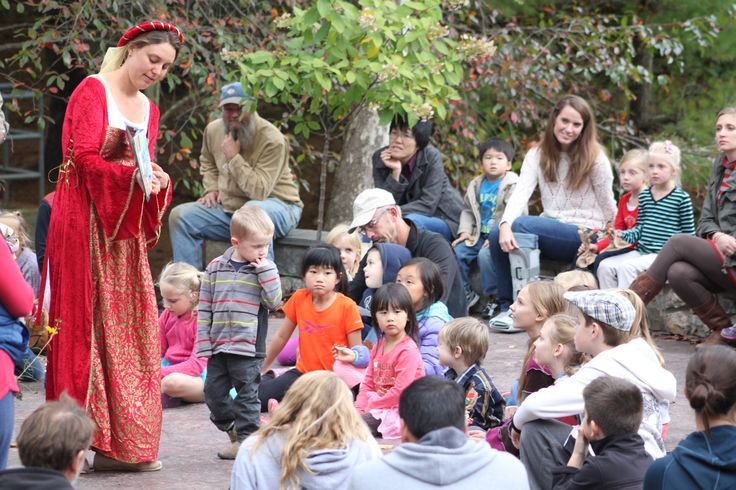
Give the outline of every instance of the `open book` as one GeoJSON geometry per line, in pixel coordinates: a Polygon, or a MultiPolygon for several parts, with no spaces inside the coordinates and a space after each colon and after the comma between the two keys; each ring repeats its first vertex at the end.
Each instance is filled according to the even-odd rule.
{"type": "Polygon", "coordinates": [[[145,199],[149,202],[152,189],[152,182],[154,177],[153,173],[152,164],[150,157],[147,138],[144,131],[137,131],[134,127],[126,126],[126,131],[134,154],[138,169],[140,175],[143,183],[145,199]]]}

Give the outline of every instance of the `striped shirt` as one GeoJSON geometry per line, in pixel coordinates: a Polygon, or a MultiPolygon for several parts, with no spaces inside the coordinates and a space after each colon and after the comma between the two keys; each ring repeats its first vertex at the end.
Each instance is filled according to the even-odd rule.
{"type": "Polygon", "coordinates": [[[650,187],[639,193],[639,212],[637,224],[633,228],[621,232],[622,239],[630,243],[636,243],[636,250],[643,254],[658,253],[671,236],[677,234],[685,234],[694,235],[695,229],[693,210],[691,200],[688,194],[679,187],[675,187],[670,193],[658,200],[653,199],[650,187]]]}

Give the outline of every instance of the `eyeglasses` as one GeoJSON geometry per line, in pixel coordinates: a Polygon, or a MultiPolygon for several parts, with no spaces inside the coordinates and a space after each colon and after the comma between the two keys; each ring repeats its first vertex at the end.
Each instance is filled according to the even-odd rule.
{"type": "Polygon", "coordinates": [[[410,130],[403,131],[395,129],[389,133],[390,138],[395,139],[401,138],[402,140],[415,139],[413,132],[410,130]]]}
{"type": "Polygon", "coordinates": [[[367,223],[359,228],[360,233],[364,235],[369,231],[373,231],[378,224],[379,221],[382,217],[388,210],[390,208],[385,208],[372,220],[367,223]]]}

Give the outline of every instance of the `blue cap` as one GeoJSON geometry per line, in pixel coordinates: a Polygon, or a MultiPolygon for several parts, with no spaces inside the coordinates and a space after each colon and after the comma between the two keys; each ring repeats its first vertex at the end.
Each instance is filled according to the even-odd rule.
{"type": "Polygon", "coordinates": [[[226,104],[240,104],[244,98],[250,99],[250,96],[244,92],[243,88],[240,82],[235,82],[222,87],[219,108],[226,104]]]}

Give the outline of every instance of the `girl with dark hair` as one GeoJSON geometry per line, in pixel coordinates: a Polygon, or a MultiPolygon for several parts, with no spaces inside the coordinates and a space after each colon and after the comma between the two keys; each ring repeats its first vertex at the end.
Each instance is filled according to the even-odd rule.
{"type": "Polygon", "coordinates": [[[501,311],[507,310],[512,301],[512,285],[508,252],[519,247],[514,236],[515,232],[537,235],[542,258],[570,262],[574,259],[581,244],[577,228],[602,228],[613,219],[616,213],[616,204],[613,194],[613,175],[611,165],[598,140],[594,113],[586,101],[578,96],[570,95],[564,97],[558,102],[550,116],[541,142],[527,153],[521,168],[519,180],[497,228],[492,229],[489,236],[492,260],[497,277],[498,295],[501,311]],[[543,209],[542,216],[521,216],[537,186],[540,191],[543,209]]]}
{"type": "Polygon", "coordinates": [[[736,377],[732,376],[736,369],[736,352],[725,346],[704,346],[696,351],[689,361],[686,372],[685,395],[695,413],[696,432],[691,433],[669,454],[653,463],[646,473],[643,488],[647,490],[673,490],[698,488],[705,489],[736,489],[736,377]]]}
{"type": "Polygon", "coordinates": [[[378,150],[372,155],[374,186],[391,192],[404,217],[415,223],[418,228],[427,229],[441,234],[450,242],[456,234],[463,205],[462,197],[451,184],[444,170],[441,153],[429,143],[432,132],[432,123],[427,120],[419,120],[411,129],[405,117],[397,115],[390,124],[389,145],[378,150]]]}
{"type": "Polygon", "coordinates": [[[420,349],[424,363],[425,375],[444,376],[444,369],[439,362],[438,338],[440,330],[449,321],[453,319],[448,310],[446,305],[439,300],[445,292],[441,274],[436,264],[426,258],[418,257],[407,261],[399,271],[397,277],[397,282],[407,288],[412,299],[417,318],[420,349]]]}
{"type": "Polygon", "coordinates": [[[45,259],[50,268],[43,267],[44,280],[51,280],[50,325],[59,329],[49,345],[46,388],[47,400],[55,400],[65,391],[87,409],[97,428],[91,445],[95,453],[95,470],[155,471],[163,467],[157,459],[162,419],[160,396],[160,346],[156,297],[146,251],[158,241],[162,220],[171,199],[170,177],[153,161],[151,178],[144,184],[128,134],[141,143],[140,151],[154,161],[158,153],[154,150],[159,129],[159,109],[142,91],[163,80],[174,63],[184,38],[178,28],[168,23],[152,20],[129,29],[106,55],[99,73],[83,80],[69,100],[62,131],[63,158],[54,200],[45,259]]]}
{"type": "Polygon", "coordinates": [[[424,376],[422,358],[418,348],[417,337],[418,328],[411,296],[406,288],[394,283],[381,286],[374,294],[371,309],[373,324],[378,334],[378,342],[371,352],[370,361],[357,398],[355,405],[374,434],[386,438],[398,438],[400,434],[400,424],[398,410],[399,398],[404,389],[415,380],[424,376]]]}
{"type": "Polygon", "coordinates": [[[722,109],[716,117],[715,138],[719,154],[713,162],[708,186],[695,236],[682,234],[675,235],[668,240],[646,272],[641,273],[630,286],[646,303],[651,302],[667,281],[679,298],[690,307],[697,316],[712,332],[703,342],[714,345],[722,340],[731,342],[736,341],[736,329],[732,325],[730,317],[718,301],[716,293],[736,291],[736,170],[736,107],[722,109]]]}
{"type": "Polygon", "coordinates": [[[308,372],[320,370],[333,371],[333,347],[339,345],[357,349],[356,361],[367,358],[367,349],[362,353],[361,332],[363,325],[357,306],[352,300],[343,294],[347,287],[346,274],[337,248],[328,244],[320,244],[311,248],[303,258],[302,271],[305,287],[296,291],[283,307],[285,317],[281,326],[269,344],[261,372],[264,380],[259,387],[259,397],[263,411],[267,411],[269,399],[281,400],[293,382],[300,376],[308,372]],[[275,378],[268,369],[298,326],[299,336],[296,367],[275,378]]]}

